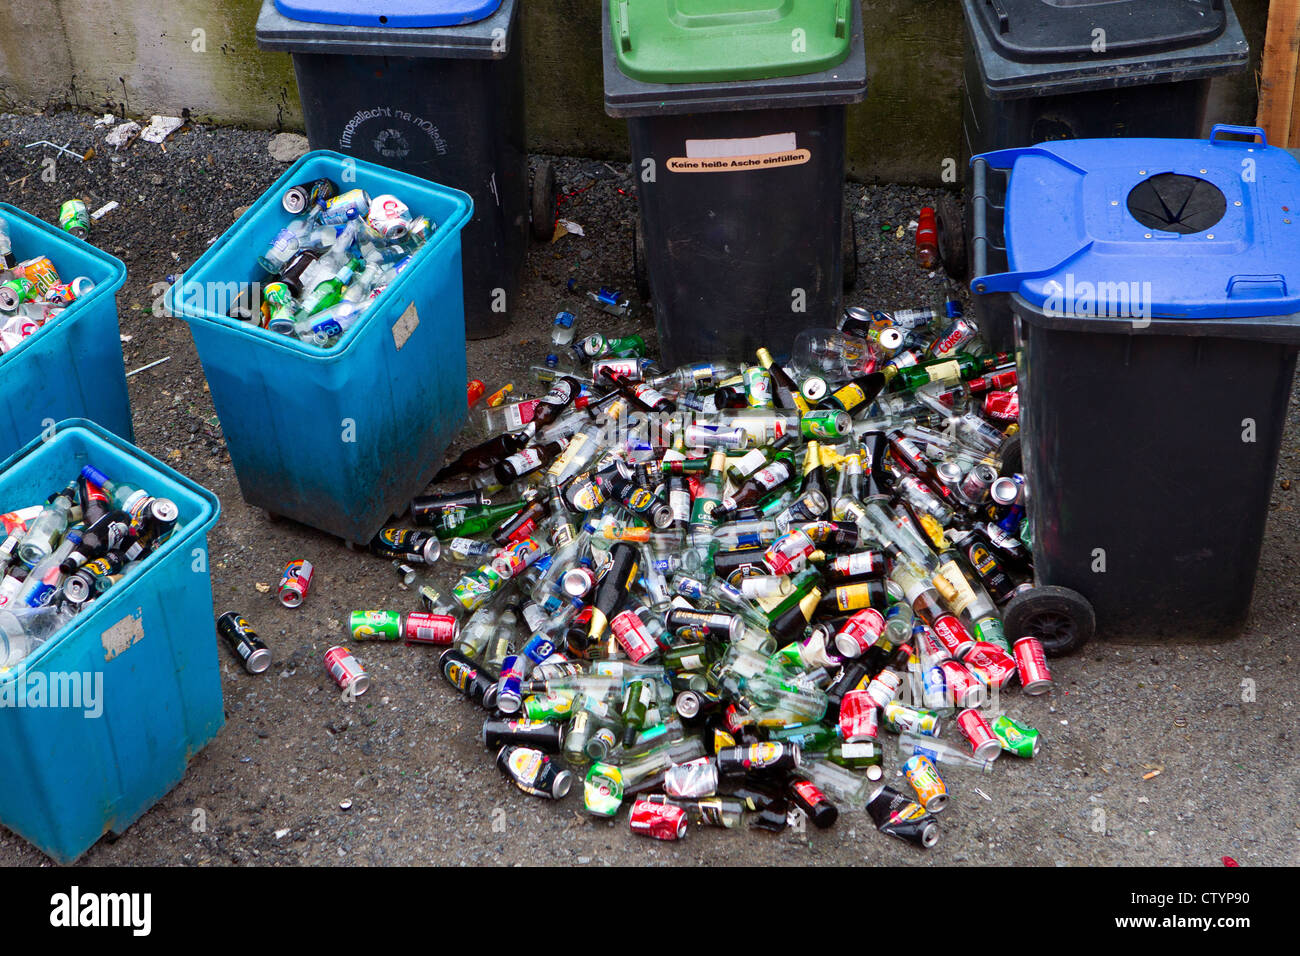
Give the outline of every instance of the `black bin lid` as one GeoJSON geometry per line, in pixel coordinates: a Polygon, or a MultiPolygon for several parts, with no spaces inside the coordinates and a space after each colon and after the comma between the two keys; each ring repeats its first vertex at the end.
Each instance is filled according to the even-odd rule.
{"type": "Polygon", "coordinates": [[[1227,26],[1226,0],[975,0],[975,14],[995,50],[1006,59],[1018,62],[1060,61],[1139,56],[1208,43],[1222,35],[1227,26]]]}

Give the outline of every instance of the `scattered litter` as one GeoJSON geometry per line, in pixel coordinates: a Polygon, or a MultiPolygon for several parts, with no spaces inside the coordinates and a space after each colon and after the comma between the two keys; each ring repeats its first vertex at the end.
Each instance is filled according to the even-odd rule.
{"type": "Polygon", "coordinates": [[[169,361],[171,357],[169,356],[158,360],[136,369],[127,373],[126,377],[128,378],[169,361]]]}
{"type": "Polygon", "coordinates": [[[290,833],[290,830],[286,828],[287,829],[280,829],[275,831],[275,838],[278,840],[282,839],[290,833]]]}
{"type": "Polygon", "coordinates": [[[113,126],[116,122],[116,118],[114,114],[110,113],[104,113],[101,118],[96,120],[94,124],[95,128],[106,126],[113,126]]]}
{"type": "Polygon", "coordinates": [[[973,789],[975,793],[987,801],[992,802],[992,798],[985,792],[977,787],[973,789]]]}
{"type": "Polygon", "coordinates": [[[1239,863],[1234,858],[1225,855],[1221,858],[1222,862],[1225,867],[1239,867],[1239,863]]]}
{"type": "Polygon", "coordinates": [[[140,137],[147,142],[161,144],[181,127],[185,121],[179,117],[174,117],[155,115],[151,117],[149,125],[140,133],[140,137]]]}
{"type": "Polygon", "coordinates": [[[558,219],[555,239],[566,233],[585,237],[585,231],[581,225],[566,219],[558,219]]]}
{"type": "Polygon", "coordinates": [[[266,583],[259,582],[254,584],[257,591],[264,594],[270,592],[270,585],[266,583]]]}
{"type": "MultiPolygon", "coordinates": [[[[61,146],[49,141],[43,140],[27,144],[24,148],[28,149],[38,146],[47,146],[61,152],[83,161],[88,160],[88,155],[75,152],[68,148],[71,141],[61,146]]],[[[89,155],[93,155],[92,151],[89,155]]]]}
{"type": "Polygon", "coordinates": [[[353,801],[349,799],[345,799],[339,802],[339,808],[344,811],[350,810],[353,805],[353,801]]]}
{"type": "Polygon", "coordinates": [[[99,220],[104,216],[118,208],[120,204],[115,200],[107,203],[91,213],[91,220],[99,220]]]}
{"type": "Polygon", "coordinates": [[[105,137],[105,142],[115,148],[124,148],[140,134],[142,129],[139,123],[132,121],[126,121],[110,130],[105,137]]]}
{"type": "Polygon", "coordinates": [[[1162,769],[1155,769],[1143,775],[1142,780],[1149,780],[1154,778],[1162,773],[1162,769]]]}
{"type": "Polygon", "coordinates": [[[128,343],[133,340],[133,336],[128,334],[120,334],[119,338],[122,343],[128,343]]]}
{"type": "Polygon", "coordinates": [[[896,239],[902,239],[904,236],[907,228],[901,225],[897,229],[895,235],[896,239]]]}

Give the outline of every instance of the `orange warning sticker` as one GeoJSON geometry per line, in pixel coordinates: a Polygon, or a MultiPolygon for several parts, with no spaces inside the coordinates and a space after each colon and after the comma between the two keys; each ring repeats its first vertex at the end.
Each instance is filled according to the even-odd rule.
{"type": "Polygon", "coordinates": [[[744,155],[709,157],[671,157],[666,164],[669,171],[680,173],[715,172],[736,172],[749,170],[774,168],[805,164],[811,159],[811,152],[807,149],[796,150],[755,155],[744,155]]]}

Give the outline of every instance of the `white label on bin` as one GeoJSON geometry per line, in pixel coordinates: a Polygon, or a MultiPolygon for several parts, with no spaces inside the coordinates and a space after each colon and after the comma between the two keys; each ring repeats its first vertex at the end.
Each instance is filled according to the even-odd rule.
{"type": "Polygon", "coordinates": [[[133,613],[129,614],[101,633],[101,639],[105,652],[105,661],[111,661],[131,646],[143,640],[142,608],[138,607],[133,613]]]}
{"type": "Polygon", "coordinates": [[[811,151],[797,147],[796,133],[790,132],[747,138],[711,139],[689,139],[685,141],[685,156],[670,158],[666,167],[673,172],[736,172],[804,164],[811,159],[811,151]]]}
{"type": "Polygon", "coordinates": [[[401,350],[419,323],[418,312],[413,301],[402,314],[392,328],[393,337],[397,350],[401,350]]]}

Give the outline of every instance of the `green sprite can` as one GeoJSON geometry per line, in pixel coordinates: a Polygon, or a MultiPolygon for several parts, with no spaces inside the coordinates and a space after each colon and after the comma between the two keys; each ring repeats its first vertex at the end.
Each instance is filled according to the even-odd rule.
{"type": "Polygon", "coordinates": [[[847,412],[837,409],[814,409],[803,415],[800,421],[800,429],[802,437],[807,440],[834,440],[849,434],[852,430],[852,420],[847,412]]]}
{"type": "Polygon", "coordinates": [[[522,701],[524,718],[531,721],[547,721],[568,720],[572,713],[576,693],[571,691],[552,691],[542,695],[528,695],[522,701]]]}
{"type": "Polygon", "coordinates": [[[1012,654],[1012,649],[1006,636],[1002,621],[998,617],[990,616],[973,623],[972,634],[976,641],[981,641],[993,644],[1000,648],[1008,654],[1012,654]]]}
{"type": "Polygon", "coordinates": [[[78,199],[72,199],[63,203],[60,209],[59,219],[60,225],[67,232],[79,238],[85,239],[90,230],[90,219],[86,204],[78,199]]]}
{"type": "Polygon", "coordinates": [[[774,408],[772,380],[769,371],[760,365],[746,367],[743,371],[744,388],[746,399],[750,407],[765,408],[774,408]]]}
{"type": "Polygon", "coordinates": [[[349,627],[353,639],[362,641],[367,640],[392,641],[400,640],[403,636],[402,615],[399,611],[366,610],[350,612],[349,627]]]}
{"type": "Polygon", "coordinates": [[[624,791],[622,772],[618,766],[597,761],[589,768],[584,784],[584,809],[590,814],[600,817],[612,817],[616,815],[623,801],[624,791]]]}
{"type": "Polygon", "coordinates": [[[1040,745],[1040,736],[1037,730],[1020,724],[1005,715],[1001,715],[992,722],[992,730],[1001,743],[1002,750],[1022,758],[1031,758],[1037,755],[1040,745]]]}
{"type": "Polygon", "coordinates": [[[19,277],[0,284],[0,312],[11,313],[16,312],[20,305],[24,302],[35,300],[37,294],[37,289],[33,282],[25,277],[19,277]]]}

